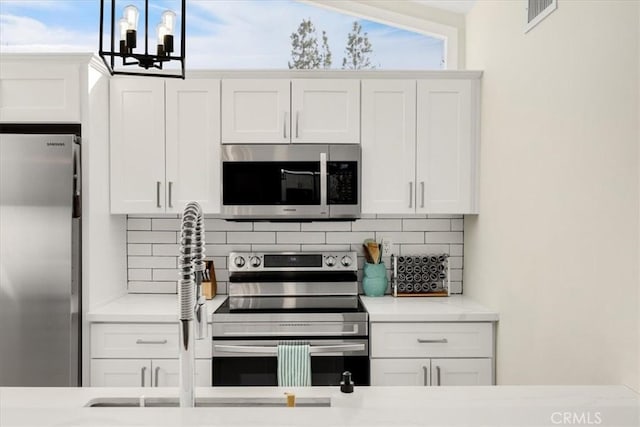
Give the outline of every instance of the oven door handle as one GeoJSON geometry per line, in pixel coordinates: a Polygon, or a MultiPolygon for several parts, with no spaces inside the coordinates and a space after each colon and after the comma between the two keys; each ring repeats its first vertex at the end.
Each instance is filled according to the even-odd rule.
{"type": "MultiPolygon", "coordinates": [[[[278,346],[255,346],[233,345],[214,344],[214,350],[227,352],[242,353],[256,353],[277,354],[278,350],[278,346]]],[[[365,351],[365,344],[360,343],[358,344],[341,344],[337,345],[315,346],[310,346],[310,354],[332,353],[354,351],[365,351]]]]}

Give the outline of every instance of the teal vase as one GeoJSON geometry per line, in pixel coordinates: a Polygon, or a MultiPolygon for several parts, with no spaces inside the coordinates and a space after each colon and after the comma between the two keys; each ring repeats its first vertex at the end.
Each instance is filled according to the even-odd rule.
{"type": "Polygon", "coordinates": [[[387,280],[387,274],[385,266],[383,263],[375,264],[365,263],[363,269],[363,290],[366,296],[371,296],[375,297],[384,295],[387,288],[388,281],[387,280]]]}

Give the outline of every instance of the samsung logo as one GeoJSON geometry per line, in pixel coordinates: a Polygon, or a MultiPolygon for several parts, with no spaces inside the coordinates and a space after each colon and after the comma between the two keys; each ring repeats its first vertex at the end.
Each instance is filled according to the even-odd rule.
{"type": "Polygon", "coordinates": [[[64,147],[65,145],[65,143],[63,142],[47,142],[46,145],[49,146],[59,146],[64,147]]]}

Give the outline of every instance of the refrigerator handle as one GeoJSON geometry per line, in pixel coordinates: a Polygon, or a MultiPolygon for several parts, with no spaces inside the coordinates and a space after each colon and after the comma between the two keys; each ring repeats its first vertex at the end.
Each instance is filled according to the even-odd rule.
{"type": "Polygon", "coordinates": [[[73,146],[73,210],[72,218],[80,218],[81,216],[81,170],[81,160],[80,143],[79,138],[76,138],[75,143],[73,146]]]}

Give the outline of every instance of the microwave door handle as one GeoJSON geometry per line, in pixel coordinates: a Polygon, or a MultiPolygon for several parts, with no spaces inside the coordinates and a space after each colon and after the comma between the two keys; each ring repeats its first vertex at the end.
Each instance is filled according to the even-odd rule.
{"type": "Polygon", "coordinates": [[[321,208],[327,209],[327,153],[321,151],[320,156],[320,202],[321,208]]]}

